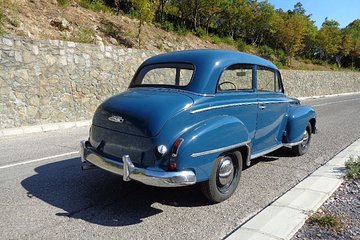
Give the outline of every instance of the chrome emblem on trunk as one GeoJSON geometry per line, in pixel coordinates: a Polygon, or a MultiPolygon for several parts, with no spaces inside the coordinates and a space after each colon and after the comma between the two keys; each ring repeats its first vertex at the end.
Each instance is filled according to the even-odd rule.
{"type": "Polygon", "coordinates": [[[124,119],[120,116],[112,115],[114,116],[109,117],[108,120],[116,123],[123,123],[124,121],[124,119]]]}

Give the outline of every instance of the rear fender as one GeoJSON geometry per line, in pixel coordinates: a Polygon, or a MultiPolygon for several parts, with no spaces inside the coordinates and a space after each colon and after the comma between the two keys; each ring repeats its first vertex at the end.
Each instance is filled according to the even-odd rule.
{"type": "Polygon", "coordinates": [[[178,169],[191,169],[195,171],[198,182],[207,180],[212,172],[215,160],[221,153],[242,147],[248,147],[250,142],[248,130],[240,120],[231,116],[223,115],[225,116],[217,116],[203,121],[187,131],[181,136],[184,140],[179,150],[177,165],[178,169]]]}
{"type": "Polygon", "coordinates": [[[313,132],[315,132],[315,127],[316,117],[314,109],[308,106],[292,106],[289,110],[288,115],[288,119],[286,127],[286,135],[284,143],[287,144],[295,143],[300,142],[303,138],[303,134],[305,130],[308,123],[311,122],[313,128],[313,132]]]}

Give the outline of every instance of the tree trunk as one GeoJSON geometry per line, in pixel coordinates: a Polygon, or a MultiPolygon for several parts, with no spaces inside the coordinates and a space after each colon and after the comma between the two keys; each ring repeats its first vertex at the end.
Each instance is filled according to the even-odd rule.
{"type": "Polygon", "coordinates": [[[165,5],[164,0],[161,0],[161,16],[160,14],[161,19],[161,23],[164,23],[164,3],[165,5]]]}
{"type": "Polygon", "coordinates": [[[139,21],[138,34],[138,45],[140,49],[141,46],[141,33],[143,22],[142,20],[139,21]]]}
{"type": "Polygon", "coordinates": [[[335,57],[336,63],[337,61],[337,65],[340,69],[341,65],[341,62],[342,56],[339,56],[339,55],[335,57]]]}

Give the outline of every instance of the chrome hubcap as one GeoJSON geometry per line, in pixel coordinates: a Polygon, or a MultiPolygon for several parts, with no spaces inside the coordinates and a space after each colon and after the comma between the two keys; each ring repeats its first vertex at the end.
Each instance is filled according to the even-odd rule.
{"type": "Polygon", "coordinates": [[[305,148],[306,147],[309,140],[309,134],[307,130],[305,130],[302,143],[301,144],[302,148],[305,148]]]}
{"type": "Polygon", "coordinates": [[[232,160],[229,156],[225,156],[221,161],[219,165],[218,172],[218,179],[221,186],[225,186],[229,185],[232,181],[234,177],[234,166],[232,160]]]}

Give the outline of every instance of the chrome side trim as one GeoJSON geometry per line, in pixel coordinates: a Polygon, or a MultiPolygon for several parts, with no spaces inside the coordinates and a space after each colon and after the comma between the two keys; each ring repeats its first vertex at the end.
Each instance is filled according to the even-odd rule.
{"type": "Polygon", "coordinates": [[[275,103],[273,104],[278,103],[289,103],[292,101],[286,100],[282,101],[267,101],[257,102],[260,104],[272,104],[275,103]]]}
{"type": "Polygon", "coordinates": [[[263,156],[280,148],[284,146],[283,144],[280,144],[271,148],[256,154],[251,155],[251,159],[253,159],[257,158],[261,156],[263,156]]]}
{"type": "Polygon", "coordinates": [[[249,102],[247,103],[240,103],[228,104],[216,106],[207,107],[199,109],[193,110],[189,113],[195,114],[196,113],[212,110],[217,109],[219,109],[233,107],[241,106],[246,105],[253,105],[258,103],[256,102],[249,102]]]}
{"type": "Polygon", "coordinates": [[[251,154],[251,159],[257,158],[261,156],[263,156],[278,149],[282,147],[292,147],[300,144],[304,141],[302,140],[297,142],[291,143],[283,143],[269,149],[259,153],[252,155],[251,154]]]}
{"type": "Polygon", "coordinates": [[[271,101],[253,102],[247,102],[239,103],[227,104],[216,106],[207,107],[190,111],[190,113],[195,114],[201,112],[217,109],[219,109],[233,107],[248,105],[263,104],[268,104],[285,103],[289,103],[292,101],[286,100],[284,101],[271,101]]]}
{"type": "Polygon", "coordinates": [[[246,141],[241,143],[232,145],[225,147],[209,150],[197,153],[195,153],[191,154],[191,157],[197,157],[214,153],[219,152],[223,152],[229,150],[231,150],[235,148],[243,146],[247,146],[249,151],[249,147],[250,141],[246,141]]]}

